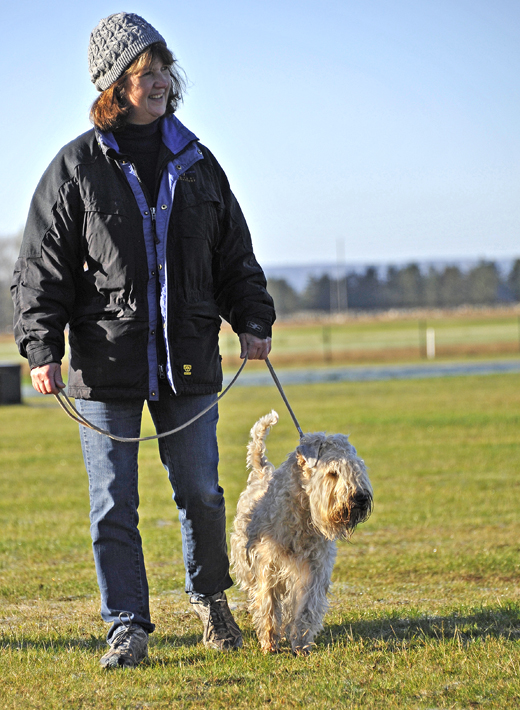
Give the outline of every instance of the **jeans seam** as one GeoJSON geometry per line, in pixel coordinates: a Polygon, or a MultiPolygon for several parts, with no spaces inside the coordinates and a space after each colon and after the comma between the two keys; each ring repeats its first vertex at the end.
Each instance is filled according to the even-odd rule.
{"type": "MultiPolygon", "coordinates": [[[[134,570],[137,590],[133,590],[136,595],[137,607],[138,612],[143,618],[147,618],[143,580],[141,569],[141,556],[144,560],[142,544],[138,527],[138,510],[137,501],[139,497],[138,488],[138,449],[132,467],[131,476],[127,482],[130,486],[131,495],[127,497],[126,503],[121,510],[121,521],[126,527],[128,531],[128,538],[132,549],[134,570]]],[[[91,469],[96,466],[92,459],[92,436],[103,436],[94,432],[81,432],[80,435],[89,483],[89,497],[91,501],[91,526],[92,524],[92,499],[94,489],[92,483],[93,474],[91,469]]],[[[98,526],[104,520],[104,516],[97,521],[98,526]]],[[[120,442],[114,442],[113,446],[122,446],[120,442]]],[[[82,408],[80,403],[80,412],[82,408]]]]}

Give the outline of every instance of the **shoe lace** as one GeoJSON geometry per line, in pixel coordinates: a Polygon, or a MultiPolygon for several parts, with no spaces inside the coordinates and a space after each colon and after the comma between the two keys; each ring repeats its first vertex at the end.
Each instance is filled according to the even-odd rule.
{"type": "Polygon", "coordinates": [[[213,627],[213,636],[218,639],[224,639],[229,636],[230,630],[225,615],[225,607],[226,599],[218,599],[210,602],[209,605],[209,610],[208,627],[213,627]]]}
{"type": "Polygon", "coordinates": [[[113,640],[111,644],[113,648],[117,648],[122,651],[126,651],[130,649],[130,645],[135,632],[139,628],[132,624],[134,614],[130,612],[122,612],[118,615],[122,625],[116,632],[113,640]]]}

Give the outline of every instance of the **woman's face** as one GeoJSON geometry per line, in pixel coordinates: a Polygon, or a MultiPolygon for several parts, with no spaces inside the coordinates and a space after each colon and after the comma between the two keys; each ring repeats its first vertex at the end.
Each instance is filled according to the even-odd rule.
{"type": "Polygon", "coordinates": [[[146,69],[141,74],[129,74],[126,86],[126,98],[131,107],[128,119],[128,123],[144,125],[152,122],[163,115],[166,110],[168,96],[171,84],[171,79],[169,71],[169,66],[162,64],[161,60],[157,59],[146,69]]]}

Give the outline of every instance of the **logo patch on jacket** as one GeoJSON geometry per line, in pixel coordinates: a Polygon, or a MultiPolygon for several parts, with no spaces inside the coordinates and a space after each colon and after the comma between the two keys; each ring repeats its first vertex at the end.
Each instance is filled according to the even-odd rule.
{"type": "Polygon", "coordinates": [[[184,364],[183,367],[184,375],[187,376],[191,375],[192,373],[192,365],[190,364],[184,364]]]}
{"type": "Polygon", "coordinates": [[[196,182],[195,175],[195,170],[191,169],[180,175],[178,179],[182,181],[191,182],[189,183],[194,183],[196,182]]]}
{"type": "Polygon", "coordinates": [[[263,327],[260,325],[251,321],[248,321],[247,323],[247,327],[258,332],[262,332],[263,331],[263,327]]]}

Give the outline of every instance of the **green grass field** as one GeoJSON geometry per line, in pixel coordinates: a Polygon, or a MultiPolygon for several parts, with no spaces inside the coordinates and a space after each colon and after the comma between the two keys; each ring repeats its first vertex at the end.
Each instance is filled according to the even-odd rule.
{"type": "MultiPolygon", "coordinates": [[[[0,407],[0,524],[0,708],[283,708],[518,708],[520,704],[520,444],[520,377],[511,375],[287,387],[287,394],[304,430],[345,431],[367,463],[375,493],[375,509],[369,521],[358,528],[351,543],[341,542],[333,578],[330,610],[312,656],[294,659],[288,649],[272,658],[261,655],[240,592],[232,588],[230,598],[246,637],[243,652],[222,656],[204,650],[198,621],[190,611],[184,593],[179,528],[165,474],[159,464],[154,441],[141,445],[141,525],[157,631],[151,638],[150,663],[132,671],[104,672],[97,664],[105,646],[89,538],[87,486],[76,427],[50,399],[36,399],[23,406],[0,407]]],[[[220,428],[221,472],[231,524],[236,501],[246,479],[244,459],[249,427],[274,406],[282,417],[267,441],[271,460],[278,464],[297,443],[297,434],[275,388],[234,388],[222,402],[220,428]]],[[[153,432],[146,418],[145,433],[153,432]]]]}

